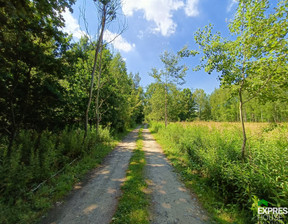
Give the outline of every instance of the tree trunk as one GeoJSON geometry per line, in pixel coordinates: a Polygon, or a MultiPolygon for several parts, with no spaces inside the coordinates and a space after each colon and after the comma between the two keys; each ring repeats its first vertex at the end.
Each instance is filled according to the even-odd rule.
{"type": "Polygon", "coordinates": [[[97,91],[95,105],[96,103],[96,132],[98,136],[99,131],[100,117],[99,99],[100,93],[100,88],[101,74],[102,70],[101,65],[102,60],[103,46],[103,42],[102,40],[100,51],[100,56],[99,67],[97,83],[97,91]]]}
{"type": "Polygon", "coordinates": [[[240,120],[242,128],[243,138],[242,149],[241,147],[242,160],[246,159],[245,158],[245,154],[246,142],[247,138],[246,140],[246,134],[244,121],[243,116],[243,107],[242,90],[242,86],[239,91],[239,102],[240,100],[239,104],[240,120]]]}
{"type": "Polygon", "coordinates": [[[165,85],[165,127],[167,127],[167,85],[165,85]]]}
{"type": "Polygon", "coordinates": [[[105,29],[106,19],[106,7],[104,4],[103,9],[103,13],[101,19],[101,28],[99,37],[97,41],[96,46],[94,60],[93,69],[91,75],[91,81],[90,86],[89,97],[86,111],[85,116],[85,130],[84,139],[85,139],[87,135],[89,116],[89,112],[91,104],[93,94],[94,78],[97,65],[97,61],[101,43],[102,43],[104,30],[105,29]]]}

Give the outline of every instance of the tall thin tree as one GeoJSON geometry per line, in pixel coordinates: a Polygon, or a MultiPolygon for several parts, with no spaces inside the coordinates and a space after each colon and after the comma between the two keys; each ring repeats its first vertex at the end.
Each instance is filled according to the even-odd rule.
{"type": "Polygon", "coordinates": [[[84,139],[87,135],[88,126],[89,120],[89,113],[93,96],[94,83],[95,77],[95,73],[97,72],[97,91],[95,103],[96,105],[96,130],[98,134],[100,118],[99,113],[100,113],[99,108],[100,87],[101,81],[101,64],[103,47],[103,40],[104,32],[107,26],[111,22],[116,19],[116,13],[120,5],[120,0],[94,0],[97,9],[100,16],[99,21],[100,19],[100,24],[99,33],[96,44],[95,48],[95,52],[92,72],[91,73],[91,79],[89,92],[89,96],[86,110],[85,115],[85,132],[84,139]],[[97,64],[97,62],[99,66],[97,71],[97,64]]]}
{"type": "Polygon", "coordinates": [[[169,85],[174,84],[179,84],[181,85],[185,83],[184,78],[186,74],[187,68],[185,65],[179,65],[179,64],[181,57],[179,54],[173,54],[166,51],[159,57],[164,65],[164,69],[158,70],[154,68],[153,67],[151,76],[157,80],[157,82],[163,85],[164,91],[164,104],[165,110],[164,114],[165,122],[165,127],[167,127],[168,121],[168,97],[169,85]]]}

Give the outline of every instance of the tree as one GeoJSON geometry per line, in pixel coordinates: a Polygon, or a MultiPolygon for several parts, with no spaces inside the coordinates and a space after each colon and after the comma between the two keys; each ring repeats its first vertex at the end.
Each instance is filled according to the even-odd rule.
{"type": "Polygon", "coordinates": [[[167,110],[168,104],[168,97],[169,85],[171,85],[180,84],[180,85],[184,84],[184,76],[186,75],[187,67],[184,65],[179,65],[179,60],[180,62],[181,56],[180,54],[175,55],[166,51],[159,57],[164,65],[164,70],[158,70],[155,68],[152,69],[152,74],[150,74],[152,77],[156,79],[157,83],[159,83],[162,87],[163,85],[164,95],[164,109],[165,127],[167,127],[168,117],[167,118],[168,108],[167,110]]]}
{"type": "Polygon", "coordinates": [[[132,88],[130,98],[129,100],[130,104],[130,118],[132,123],[135,122],[138,124],[143,122],[144,118],[143,110],[144,108],[143,102],[144,98],[144,93],[142,88],[140,85],[141,78],[140,77],[139,73],[136,73],[134,76],[131,72],[129,76],[129,77],[132,81],[132,88]]]}
{"type": "Polygon", "coordinates": [[[274,13],[269,7],[269,0],[260,1],[256,0],[240,0],[235,17],[229,27],[231,34],[237,36],[227,40],[221,37],[219,33],[212,35],[212,26],[206,26],[203,30],[199,30],[195,35],[196,42],[200,47],[202,54],[203,52],[202,62],[197,69],[204,68],[209,74],[214,70],[222,73],[220,77],[221,85],[230,87],[235,95],[237,92],[239,99],[239,115],[242,127],[243,136],[242,153],[242,159],[245,159],[246,135],[243,114],[243,106],[248,102],[254,98],[274,100],[281,97],[279,89],[287,88],[287,44],[288,23],[287,18],[288,7],[287,0],[279,1],[274,13]],[[246,92],[247,97],[242,96],[246,92]]]}
{"type": "Polygon", "coordinates": [[[165,119],[165,103],[163,100],[163,95],[165,95],[164,91],[163,84],[157,82],[155,83],[151,83],[148,87],[145,93],[145,105],[144,109],[145,119],[148,121],[153,120],[160,121],[165,119]]]}
{"type": "Polygon", "coordinates": [[[211,116],[213,120],[218,121],[228,121],[232,122],[235,121],[239,121],[239,112],[238,107],[239,101],[237,97],[238,96],[233,95],[231,89],[227,88],[218,88],[220,89],[215,89],[212,93],[209,98],[209,102],[211,107],[211,116]]]}
{"type": "Polygon", "coordinates": [[[193,93],[193,98],[196,104],[197,111],[197,115],[200,120],[208,120],[210,119],[211,109],[209,103],[209,98],[206,94],[203,89],[196,89],[193,93]]]}
{"type": "Polygon", "coordinates": [[[76,1],[72,0],[56,0],[46,1],[42,0],[26,1],[11,0],[9,1],[1,1],[0,6],[0,61],[1,65],[0,72],[0,120],[1,132],[9,136],[9,140],[8,155],[16,136],[21,128],[32,128],[40,130],[54,126],[58,126],[64,123],[61,120],[58,112],[62,106],[62,94],[64,90],[59,83],[59,80],[67,70],[67,64],[64,58],[65,51],[69,48],[69,40],[60,28],[64,26],[64,21],[60,13],[67,8],[71,10],[71,5],[76,1]]]}
{"type": "Polygon", "coordinates": [[[91,74],[91,78],[89,96],[86,110],[85,115],[85,136],[86,138],[89,119],[89,112],[92,100],[93,95],[93,91],[95,72],[98,71],[97,78],[97,90],[95,102],[96,104],[96,112],[95,110],[96,118],[96,129],[98,134],[100,119],[100,113],[99,109],[100,105],[99,99],[100,95],[101,75],[101,61],[103,45],[103,39],[104,31],[108,24],[115,20],[117,11],[120,6],[120,1],[118,0],[94,0],[96,6],[98,10],[99,15],[100,15],[99,23],[100,25],[99,30],[99,34],[96,43],[95,50],[95,54],[94,58],[93,67],[91,74]],[[97,65],[98,65],[98,70],[97,69],[97,65]],[[97,63],[99,60],[98,64],[97,63]]]}
{"type": "MultiPolygon", "coordinates": [[[[99,122],[104,126],[108,126],[117,132],[129,127],[137,121],[141,122],[143,117],[142,106],[142,89],[139,83],[140,79],[139,75],[128,75],[125,62],[119,53],[113,55],[107,47],[103,47],[101,63],[101,82],[99,94],[99,103],[98,107],[99,117],[99,122]]],[[[91,71],[91,64],[93,64],[95,53],[95,43],[90,43],[87,38],[82,38],[79,43],[74,44],[73,48],[68,52],[71,58],[71,67],[73,68],[73,72],[67,74],[61,82],[62,86],[67,89],[64,97],[66,102],[64,111],[66,118],[74,122],[79,122],[85,120],[83,112],[87,107],[86,103],[89,96],[89,91],[87,87],[91,81],[90,77],[91,71]]],[[[96,122],[96,97],[94,96],[91,102],[91,108],[89,112],[89,123],[96,122]]],[[[93,92],[97,91],[98,87],[94,84],[93,88],[93,92]]]]}
{"type": "Polygon", "coordinates": [[[174,100],[175,103],[176,101],[176,105],[173,107],[176,108],[179,110],[177,116],[180,121],[192,121],[196,116],[196,103],[193,97],[193,95],[190,89],[186,88],[181,91],[179,91],[179,95],[178,100],[174,100]]]}

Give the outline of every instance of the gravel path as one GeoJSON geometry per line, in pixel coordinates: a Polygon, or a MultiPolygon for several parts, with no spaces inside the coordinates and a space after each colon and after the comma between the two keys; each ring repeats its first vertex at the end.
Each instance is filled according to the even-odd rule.
{"type": "Polygon", "coordinates": [[[83,186],[75,186],[80,190],[74,190],[68,198],[66,202],[52,210],[40,223],[44,224],[48,223],[51,224],[108,224],[113,216],[116,209],[121,192],[120,188],[125,179],[127,167],[132,154],[132,150],[136,147],[136,140],[139,130],[137,129],[128,134],[126,138],[110,153],[101,167],[95,169],[87,183],[83,186]]]}
{"type": "Polygon", "coordinates": [[[150,218],[150,222],[154,224],[172,224],[176,223],[187,224],[200,224],[207,223],[208,218],[197,202],[197,200],[184,185],[184,184],[179,181],[177,174],[173,172],[173,169],[164,155],[161,148],[154,139],[146,127],[143,131],[144,143],[143,150],[145,151],[147,163],[146,166],[145,171],[148,184],[148,190],[151,194],[150,218]]]}

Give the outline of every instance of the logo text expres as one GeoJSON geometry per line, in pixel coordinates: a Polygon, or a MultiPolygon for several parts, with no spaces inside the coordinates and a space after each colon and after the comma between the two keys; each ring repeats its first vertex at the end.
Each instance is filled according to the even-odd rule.
{"type": "Polygon", "coordinates": [[[284,215],[288,214],[288,208],[286,207],[258,207],[258,214],[272,214],[270,213],[275,214],[284,215]]]}

